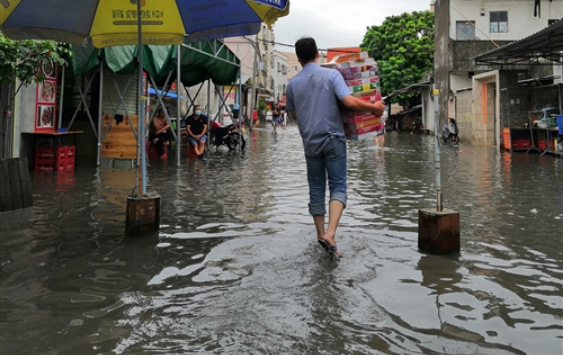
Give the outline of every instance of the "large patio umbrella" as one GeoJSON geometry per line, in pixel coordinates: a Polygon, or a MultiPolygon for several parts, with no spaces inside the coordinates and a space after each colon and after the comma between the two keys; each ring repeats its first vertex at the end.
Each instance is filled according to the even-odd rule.
{"type": "MultiPolygon", "coordinates": [[[[289,0],[21,0],[17,1],[0,1],[0,31],[11,39],[48,39],[68,43],[83,43],[88,40],[97,48],[119,45],[144,44],[159,45],[181,44],[187,34],[189,40],[194,42],[209,39],[258,34],[262,22],[271,25],[280,17],[285,16],[289,13],[289,0]]],[[[138,113],[139,123],[144,123],[144,106],[146,98],[143,96],[142,77],[143,50],[138,50],[139,74],[139,96],[138,113]]],[[[142,144],[141,188],[142,194],[146,195],[146,173],[144,144],[142,144]]],[[[145,137],[144,124],[140,124],[139,137],[145,137]]]]}

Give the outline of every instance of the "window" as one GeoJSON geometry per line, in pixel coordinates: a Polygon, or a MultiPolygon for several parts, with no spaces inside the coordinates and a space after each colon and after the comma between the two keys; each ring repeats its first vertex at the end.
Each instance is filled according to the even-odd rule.
{"type": "Polygon", "coordinates": [[[506,11],[497,11],[495,12],[491,11],[490,14],[490,33],[508,33],[508,12],[506,11]]]}
{"type": "Polygon", "coordinates": [[[475,38],[475,21],[457,21],[456,24],[456,39],[459,40],[474,40],[475,38]]]}

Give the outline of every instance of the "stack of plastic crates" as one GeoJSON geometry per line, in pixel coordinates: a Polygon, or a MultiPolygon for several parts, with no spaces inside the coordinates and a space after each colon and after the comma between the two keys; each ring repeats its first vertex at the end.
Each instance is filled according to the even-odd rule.
{"type": "Polygon", "coordinates": [[[51,172],[55,169],[57,172],[74,171],[75,161],[75,146],[65,146],[57,148],[57,166],[54,167],[54,147],[36,147],[35,166],[35,171],[47,171],[51,172]]]}

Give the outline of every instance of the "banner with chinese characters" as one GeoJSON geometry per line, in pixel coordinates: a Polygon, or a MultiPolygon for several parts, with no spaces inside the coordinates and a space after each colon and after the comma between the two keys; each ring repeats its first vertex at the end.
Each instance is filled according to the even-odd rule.
{"type": "Polygon", "coordinates": [[[56,132],[56,104],[57,82],[57,68],[51,60],[47,59],[39,68],[38,70],[42,70],[45,76],[44,82],[36,84],[36,99],[35,122],[35,132],[56,132]]]}

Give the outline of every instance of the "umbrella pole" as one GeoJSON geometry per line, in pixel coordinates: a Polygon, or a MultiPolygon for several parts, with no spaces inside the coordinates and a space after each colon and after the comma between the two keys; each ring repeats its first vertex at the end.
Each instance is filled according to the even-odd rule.
{"type": "MultiPolygon", "coordinates": [[[[145,121],[144,117],[146,100],[143,82],[143,48],[142,35],[141,12],[141,1],[137,1],[138,41],[138,61],[139,65],[138,72],[138,93],[139,97],[138,108],[138,128],[139,135],[137,141],[141,151],[141,196],[137,197],[133,195],[127,198],[126,219],[126,234],[131,235],[141,235],[154,232],[159,230],[160,222],[160,196],[155,193],[147,194],[146,189],[146,167],[145,126],[145,121]]],[[[137,178],[136,184],[139,184],[137,178]]]]}
{"type": "Polygon", "coordinates": [[[97,166],[100,166],[101,162],[102,136],[103,125],[102,114],[103,88],[103,59],[100,63],[100,77],[99,81],[100,83],[99,88],[98,113],[98,129],[97,138],[98,142],[97,149],[97,166]]]}
{"type": "Polygon", "coordinates": [[[181,140],[182,142],[181,135],[181,108],[180,89],[181,75],[180,71],[181,67],[180,63],[181,55],[180,50],[181,52],[181,45],[178,45],[177,48],[177,79],[176,77],[177,105],[176,125],[177,131],[176,147],[177,159],[177,166],[180,167],[180,160],[181,140]]]}
{"type": "Polygon", "coordinates": [[[142,32],[141,9],[141,1],[137,1],[137,13],[138,35],[138,91],[139,95],[138,112],[138,123],[141,127],[139,131],[140,132],[141,152],[141,194],[142,196],[146,195],[146,164],[145,133],[145,121],[144,117],[145,109],[145,102],[146,98],[143,91],[143,49],[142,32]]]}

